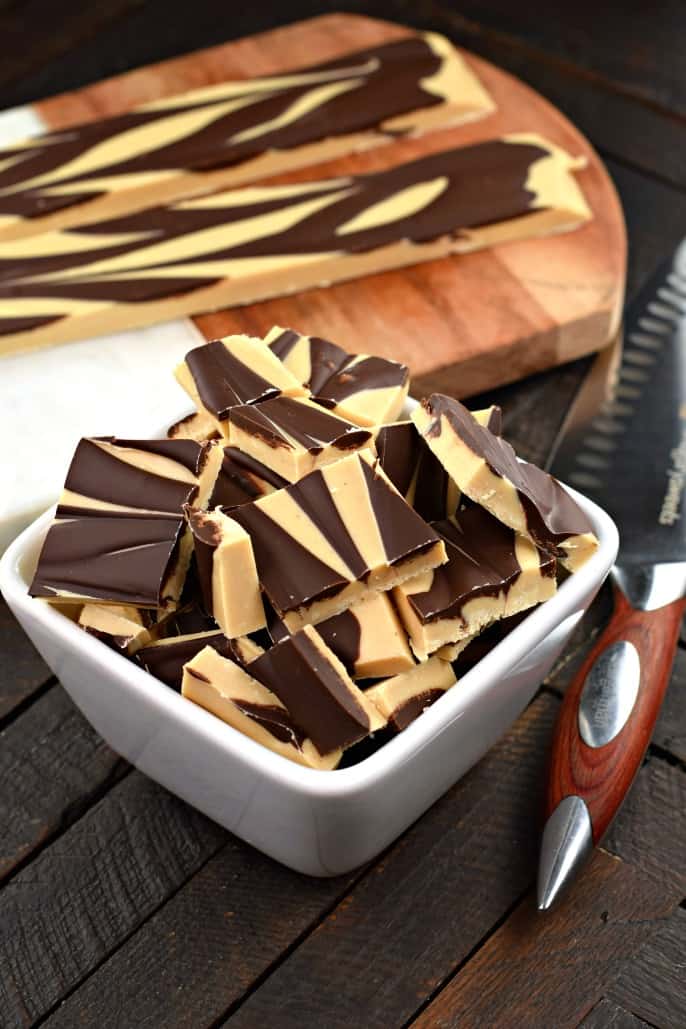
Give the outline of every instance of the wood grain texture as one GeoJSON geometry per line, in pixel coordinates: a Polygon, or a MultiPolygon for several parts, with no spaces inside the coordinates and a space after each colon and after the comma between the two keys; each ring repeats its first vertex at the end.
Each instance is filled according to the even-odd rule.
{"type": "Polygon", "coordinates": [[[686,774],[682,768],[652,755],[639,773],[619,816],[603,842],[603,847],[635,866],[658,881],[665,892],[675,892],[680,899],[686,896],[686,865],[682,857],[686,852],[686,820],[682,813],[686,810],[686,774]]]}
{"type": "Polygon", "coordinates": [[[9,715],[21,704],[27,701],[50,677],[50,670],[39,655],[10,612],[4,600],[0,595],[0,721],[9,715]]]}
{"type": "Polygon", "coordinates": [[[0,782],[7,785],[0,793],[0,880],[6,876],[35,849],[55,833],[77,819],[96,795],[114,781],[126,765],[104,742],[87,723],[61,687],[54,686],[0,735],[0,782]]]}
{"type": "Polygon", "coordinates": [[[643,1029],[647,1024],[628,1011],[604,997],[594,1007],[579,1025],[579,1029],[643,1029]]]}
{"type": "Polygon", "coordinates": [[[614,612],[608,625],[598,638],[565,695],[554,737],[546,808],[549,815],[564,797],[577,794],[586,802],[591,818],[594,842],[601,839],[621,804],[638,770],[651,737],[663,697],[669,682],[674,653],[686,604],[686,600],[680,600],[656,611],[634,611],[621,592],[616,591],[614,612]],[[603,652],[614,643],[626,640],[638,651],[641,669],[638,696],[628,721],[616,737],[603,747],[591,748],[581,738],[577,727],[580,696],[590,669],[603,652]]]}
{"type": "Polygon", "coordinates": [[[269,967],[346,890],[354,875],[331,879],[311,880],[279,865],[233,838],[207,865],[74,993],[45,1024],[50,1029],[73,1029],[90,1026],[106,1029],[147,1026],[168,1029],[200,1029],[213,1024],[269,967]]]}
{"type": "Polygon", "coordinates": [[[517,1026],[573,1028],[604,995],[606,985],[636,953],[643,942],[663,925],[678,903],[638,870],[599,850],[572,893],[544,917],[540,915],[530,895],[456,976],[413,1024],[416,1028],[486,1025],[493,1029],[517,1026]]]}
{"type": "Polygon", "coordinates": [[[351,1025],[382,1029],[403,1024],[418,1010],[424,997],[436,989],[528,887],[534,874],[545,755],[544,741],[548,738],[558,704],[549,696],[537,699],[501,742],[394,846],[318,928],[229,1019],[230,1027],[269,1025],[278,1009],[278,1028],[351,1025]]]}
{"type": "Polygon", "coordinates": [[[627,964],[608,992],[610,997],[651,1024],[666,1029],[682,1029],[686,1024],[686,976],[684,972],[684,957],[686,953],[686,910],[681,906],[673,914],[664,926],[644,944],[634,959],[627,964]]]}
{"type": "MultiPolygon", "coordinates": [[[[623,293],[626,245],[621,209],[609,178],[590,145],[562,115],[529,88],[476,57],[464,55],[498,103],[497,113],[475,122],[325,164],[277,181],[295,181],[321,174],[337,175],[375,170],[439,149],[476,142],[507,133],[535,131],[588,160],[588,167],[577,176],[595,215],[592,221],[575,232],[533,242],[514,243],[484,251],[298,294],[200,317],[196,323],[208,337],[237,332],[265,333],[273,324],[291,325],[335,340],[352,349],[364,338],[366,349],[410,364],[418,390],[441,389],[463,396],[591,352],[609,341],[617,326],[623,293]]],[[[408,29],[355,15],[330,15],[288,26],[139,71],[36,105],[42,117],[55,128],[102,113],[230,76],[270,73],[297,64],[334,57],[352,48],[367,46],[402,36],[408,29]]]]}
{"type": "Polygon", "coordinates": [[[106,797],[8,883],[0,894],[0,1025],[5,1029],[29,1025],[43,1016],[183,884],[227,839],[224,831],[135,771],[109,792],[106,797]]]}
{"type": "Polygon", "coordinates": [[[686,765],[686,652],[680,647],[677,651],[672,672],[672,678],[658,720],[653,738],[653,742],[686,765]]]}

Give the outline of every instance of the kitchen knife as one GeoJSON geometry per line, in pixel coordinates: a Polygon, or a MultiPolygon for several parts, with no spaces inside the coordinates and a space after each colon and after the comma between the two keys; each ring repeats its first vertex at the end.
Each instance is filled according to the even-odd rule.
{"type": "Polygon", "coordinates": [[[556,477],[582,491],[611,514],[620,531],[620,549],[611,574],[614,590],[614,612],[564,697],[554,735],[538,881],[538,909],[547,910],[601,838],[617,812],[639,768],[648,745],[669,679],[686,600],[686,513],[683,502],[686,479],[686,239],[658,272],[625,314],[624,350],[609,391],[599,406],[592,401],[605,358],[601,356],[581,390],[564,425],[549,468],[556,477]]]}

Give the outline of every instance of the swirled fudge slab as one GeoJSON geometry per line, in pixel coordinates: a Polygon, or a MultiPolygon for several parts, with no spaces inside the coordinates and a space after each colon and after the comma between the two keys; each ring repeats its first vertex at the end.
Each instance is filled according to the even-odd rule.
{"type": "Polygon", "coordinates": [[[364,694],[365,698],[375,706],[386,720],[388,727],[396,732],[400,732],[415,720],[423,711],[437,700],[456,683],[456,677],[450,663],[437,656],[433,656],[420,664],[416,664],[411,670],[378,683],[366,690],[364,694]]]}
{"type": "Polygon", "coordinates": [[[143,326],[153,322],[267,298],[508,241],[574,229],[592,216],[571,171],[581,165],[564,151],[536,136],[515,136],[433,154],[371,174],[286,185],[257,186],[205,196],[23,240],[0,244],[0,353],[143,326]]]}
{"type": "Polygon", "coordinates": [[[251,502],[259,497],[269,494],[288,485],[288,481],[261,462],[232,446],[223,447],[223,458],[208,505],[210,509],[217,507],[231,508],[251,502]]]}
{"type": "Polygon", "coordinates": [[[414,652],[420,660],[445,645],[473,636],[489,624],[549,598],[555,591],[555,559],[537,547],[528,537],[515,533],[477,505],[471,505],[456,514],[453,519],[432,523],[446,544],[448,559],[446,564],[400,585],[393,590],[394,601],[409,635],[414,652]]]}
{"type": "MultiPolygon", "coordinates": [[[[405,632],[387,593],[373,593],[344,612],[317,624],[317,631],[326,644],[339,659],[352,679],[362,679],[392,676],[411,669],[415,665],[405,632]]],[[[289,633],[287,627],[271,609],[267,614],[268,632],[275,643],[287,637],[289,633]]]]}
{"type": "Polygon", "coordinates": [[[85,631],[106,643],[110,647],[131,656],[150,642],[155,625],[155,620],[152,612],[127,605],[113,605],[85,603],[79,613],[78,623],[85,631]]]}
{"type": "Polygon", "coordinates": [[[310,399],[280,396],[262,403],[231,408],[229,412],[229,438],[230,446],[253,458],[289,482],[294,482],[315,469],[331,463],[351,452],[374,447],[371,431],[362,428],[326,410],[310,399]]]}
{"type": "Polygon", "coordinates": [[[220,509],[209,512],[188,509],[188,518],[192,534],[198,572],[205,610],[212,615],[225,635],[230,638],[236,638],[260,629],[266,625],[266,621],[251,539],[244,528],[220,509]]]}
{"type": "Polygon", "coordinates": [[[435,393],[413,412],[412,419],[433,452],[463,493],[516,532],[528,535],[541,547],[552,552],[569,571],[576,571],[597,549],[598,543],[589,520],[581,509],[558,481],[538,467],[518,460],[511,445],[479,423],[458,400],[435,393]]]}
{"type": "Polygon", "coordinates": [[[316,337],[303,336],[296,332],[275,326],[266,337],[265,341],[286,366],[310,391],[316,400],[341,417],[361,426],[373,426],[394,420],[399,414],[407,396],[409,385],[409,371],[406,366],[386,358],[348,353],[332,342],[316,337]]]}
{"type": "Polygon", "coordinates": [[[308,626],[279,642],[249,664],[248,672],[280,699],[297,725],[301,727],[322,756],[343,750],[385,725],[386,720],[349,677],[344,666],[313,627],[308,626]]]}
{"type": "Polygon", "coordinates": [[[220,631],[205,631],[160,639],[139,649],[136,654],[137,661],[155,677],[177,691],[181,690],[184,665],[191,660],[206,647],[210,647],[222,656],[230,658],[243,667],[263,653],[263,648],[248,637],[242,637],[233,640],[229,639],[220,631]]]}
{"type": "Polygon", "coordinates": [[[260,584],[272,606],[291,632],[339,614],[371,592],[386,589],[445,561],[445,546],[436,532],[408,506],[366,450],[314,471],[289,487],[232,510],[232,516],[247,532],[252,543],[260,584]]]}
{"type": "Polygon", "coordinates": [[[184,665],[181,691],[183,696],[209,711],[235,729],[278,754],[307,767],[328,770],[336,767],[342,755],[342,750],[332,750],[323,756],[300,726],[296,724],[289,712],[277,695],[254,678],[239,664],[220,654],[211,647],[206,647],[184,665]]]}
{"type": "Polygon", "coordinates": [[[200,414],[208,416],[221,436],[228,437],[228,419],[230,408],[240,405],[258,403],[281,395],[304,396],[309,392],[295,378],[261,339],[239,335],[233,335],[204,344],[190,351],[174,371],[177,380],[194,402],[200,414]]]}
{"type": "Polygon", "coordinates": [[[217,427],[215,420],[205,412],[195,411],[169,426],[166,434],[169,439],[186,439],[198,442],[211,441],[221,439],[221,433],[217,427]]]}
{"type": "Polygon", "coordinates": [[[72,460],[53,522],[49,528],[31,587],[31,594],[48,599],[75,601],[102,601],[139,607],[172,609],[178,602],[192,551],[184,520],[184,507],[204,503],[213,485],[222,451],[213,445],[181,440],[121,440],[105,438],[80,440],[72,460]]]}
{"type": "Polygon", "coordinates": [[[107,217],[196,192],[247,182],[377,145],[405,135],[483,115],[494,107],[486,92],[447,40],[435,34],[424,34],[354,52],[320,64],[248,80],[228,81],[148,103],[123,114],[28,139],[0,152],[0,235],[16,238],[89,219],[107,217]]]}

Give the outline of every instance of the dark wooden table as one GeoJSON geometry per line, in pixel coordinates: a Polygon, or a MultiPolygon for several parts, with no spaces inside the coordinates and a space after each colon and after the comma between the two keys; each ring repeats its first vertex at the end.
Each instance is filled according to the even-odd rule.
{"type": "MultiPolygon", "coordinates": [[[[336,880],[311,880],[288,871],[243,844],[125,764],[91,730],[1,605],[0,612],[0,1027],[23,1026],[207,1029],[226,1024],[263,1028],[424,1026],[589,1027],[686,1027],[686,651],[679,649],[670,692],[645,764],[614,828],[569,899],[548,917],[537,916],[532,896],[547,748],[561,695],[609,607],[606,594],[586,620],[536,699],[498,746],[373,865],[336,880]]],[[[574,118],[604,156],[624,202],[630,237],[629,297],[686,230],[686,22],[683,0],[628,4],[462,1],[458,14],[450,3],[397,2],[345,4],[345,8],[437,30],[524,78],[574,118]]],[[[0,103],[4,108],[175,54],[339,7],[294,0],[287,4],[170,3],[166,0],[113,0],[96,4],[0,0],[0,103]]],[[[506,431],[525,457],[543,461],[586,367],[581,362],[497,392],[507,414],[506,431]]]]}

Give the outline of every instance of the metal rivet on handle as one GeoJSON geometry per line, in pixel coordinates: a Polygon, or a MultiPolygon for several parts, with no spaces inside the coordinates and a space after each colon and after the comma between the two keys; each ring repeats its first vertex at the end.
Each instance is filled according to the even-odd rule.
{"type": "Polygon", "coordinates": [[[613,740],[625,725],[634,707],[639,690],[641,669],[639,655],[632,643],[624,640],[613,644],[601,653],[589,671],[581,694],[578,716],[579,731],[583,740],[589,747],[600,748],[613,740]]]}

